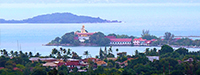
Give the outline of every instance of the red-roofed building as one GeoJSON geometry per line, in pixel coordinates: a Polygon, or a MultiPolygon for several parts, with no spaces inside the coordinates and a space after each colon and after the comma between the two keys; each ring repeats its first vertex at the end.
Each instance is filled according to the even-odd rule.
{"type": "Polygon", "coordinates": [[[81,67],[88,66],[88,64],[81,63],[83,62],[79,60],[69,60],[71,61],[64,62],[60,62],[56,65],[60,66],[64,65],[71,69],[75,68],[76,66],[79,70],[80,68],[81,67]]]}
{"type": "Polygon", "coordinates": [[[67,62],[63,65],[65,65],[71,69],[75,68],[76,66],[79,70],[80,68],[81,67],[88,66],[86,64],[82,64],[78,61],[69,61],[71,62],[67,62]]]}
{"type": "Polygon", "coordinates": [[[140,38],[136,38],[133,40],[133,44],[136,46],[144,45],[148,45],[144,42],[148,40],[140,38]]]}
{"type": "Polygon", "coordinates": [[[131,45],[131,43],[132,39],[130,38],[113,38],[115,39],[110,39],[110,45],[131,45]]]}

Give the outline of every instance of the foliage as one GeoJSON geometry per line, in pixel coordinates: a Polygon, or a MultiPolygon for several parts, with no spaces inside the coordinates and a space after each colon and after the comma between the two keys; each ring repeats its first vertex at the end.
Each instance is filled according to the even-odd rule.
{"type": "Polygon", "coordinates": [[[47,75],[47,73],[45,69],[45,68],[37,66],[35,67],[34,67],[32,72],[31,75],[47,75]]]}
{"type": "Polygon", "coordinates": [[[96,33],[92,35],[89,37],[90,43],[96,44],[100,46],[105,46],[109,45],[110,41],[110,39],[104,37],[106,36],[101,32],[97,32],[99,33],[96,33]]]}
{"type": "Polygon", "coordinates": [[[164,45],[160,48],[162,49],[159,51],[160,54],[171,53],[173,52],[173,48],[168,45],[164,45]]]}

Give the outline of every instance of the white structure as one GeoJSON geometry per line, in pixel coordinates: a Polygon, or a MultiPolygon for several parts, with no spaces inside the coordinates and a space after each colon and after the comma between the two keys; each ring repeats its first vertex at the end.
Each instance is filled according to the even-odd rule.
{"type": "Polygon", "coordinates": [[[146,56],[152,63],[154,59],[157,60],[159,60],[159,56],[146,56]]]}

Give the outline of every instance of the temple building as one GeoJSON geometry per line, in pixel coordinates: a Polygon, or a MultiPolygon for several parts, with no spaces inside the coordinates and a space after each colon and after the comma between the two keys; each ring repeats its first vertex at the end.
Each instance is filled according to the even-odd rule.
{"type": "Polygon", "coordinates": [[[83,25],[81,29],[81,32],[75,32],[76,35],[78,35],[78,38],[80,42],[85,42],[83,41],[88,40],[90,39],[88,38],[96,32],[92,33],[88,33],[88,32],[89,31],[85,30],[85,26],[83,25]]]}

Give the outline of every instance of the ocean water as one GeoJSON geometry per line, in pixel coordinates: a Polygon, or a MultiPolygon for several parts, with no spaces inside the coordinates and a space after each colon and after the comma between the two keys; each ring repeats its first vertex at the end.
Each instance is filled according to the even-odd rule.
{"type": "MultiPolygon", "coordinates": [[[[151,35],[163,36],[165,32],[170,32],[175,35],[180,36],[191,36],[189,35],[200,36],[199,30],[200,26],[200,4],[190,4],[110,4],[112,5],[106,4],[95,4],[89,5],[85,4],[79,5],[70,5],[64,4],[60,5],[39,5],[45,7],[34,6],[34,3],[31,7],[31,4],[26,7],[23,7],[23,4],[19,6],[12,6],[6,7],[6,5],[1,5],[0,10],[1,10],[0,14],[0,18],[11,19],[22,19],[27,18],[38,15],[50,13],[61,12],[70,12],[79,15],[83,15],[95,17],[100,17],[104,19],[113,20],[119,20],[123,22],[121,23],[82,23],[74,24],[76,23],[70,24],[25,24],[27,23],[21,24],[0,24],[0,29],[1,33],[0,40],[0,48],[5,49],[9,51],[12,50],[17,51],[22,50],[23,52],[27,52],[32,51],[34,55],[37,51],[43,55],[49,55],[54,47],[60,49],[60,46],[41,46],[47,43],[54,39],[54,38],[58,36],[60,37],[68,32],[80,30],[83,24],[85,25],[85,29],[90,32],[96,32],[100,31],[107,35],[108,33],[125,34],[140,37],[143,29],[149,30],[151,35]]],[[[63,47],[67,49],[69,48],[78,53],[78,54],[83,56],[83,51],[88,50],[92,57],[98,54],[100,48],[104,49],[104,47],[88,47],[78,46],[76,47],[63,47]]],[[[115,55],[116,53],[115,49],[117,48],[121,51],[126,51],[130,55],[134,54],[134,50],[139,50],[139,52],[144,52],[147,47],[143,47],[117,46],[113,48],[115,55]]],[[[189,48],[189,51],[196,51],[200,50],[199,48],[189,48]]],[[[161,47],[155,47],[159,49],[161,47]]],[[[155,48],[153,47],[148,47],[149,48],[155,48]]]]}

